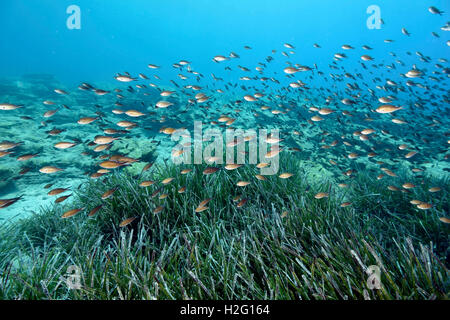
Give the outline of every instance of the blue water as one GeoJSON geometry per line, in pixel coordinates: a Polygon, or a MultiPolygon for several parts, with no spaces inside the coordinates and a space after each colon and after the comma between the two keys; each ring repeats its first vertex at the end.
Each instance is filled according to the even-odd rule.
{"type": "MultiPolygon", "coordinates": [[[[0,2],[0,27],[2,38],[0,45],[0,76],[13,76],[29,73],[53,73],[60,81],[74,85],[82,81],[110,81],[116,72],[147,73],[146,67],[148,63],[164,66],[160,71],[161,78],[168,79],[176,74],[171,65],[181,59],[190,60],[193,68],[209,76],[210,71],[224,78],[227,74],[222,68],[212,63],[211,58],[219,54],[228,55],[231,50],[241,55],[240,64],[245,66],[263,59],[270,54],[272,49],[283,50],[282,44],[288,42],[296,46],[295,62],[310,66],[316,63],[325,73],[334,53],[342,52],[341,45],[349,43],[357,49],[365,44],[375,49],[371,51],[377,63],[390,58],[389,52],[396,52],[406,65],[416,62],[416,56],[406,56],[405,51],[417,51],[434,58],[448,56],[449,48],[445,43],[449,38],[440,28],[449,20],[447,15],[434,15],[428,12],[428,7],[434,5],[446,13],[450,12],[450,1],[370,1],[362,0],[336,1],[332,0],[318,1],[285,0],[281,1],[255,0],[245,0],[209,1],[205,0],[123,1],[118,0],[104,1],[79,1],[51,0],[35,1],[14,0],[0,2]],[[379,5],[384,23],[381,29],[368,30],[366,23],[369,16],[365,11],[372,4],[379,5]],[[66,8],[73,3],[81,8],[81,30],[69,30],[66,26],[67,15],[66,8]],[[251,46],[253,51],[250,55],[241,48],[245,45],[251,46]],[[411,37],[404,36],[400,31],[404,27],[411,33],[411,37]],[[385,44],[383,39],[394,39],[395,43],[385,44]],[[432,37],[431,31],[436,31],[442,38],[432,37]],[[313,43],[321,44],[322,49],[313,48],[313,43]]],[[[343,62],[349,65],[354,64],[357,59],[343,62]]],[[[282,64],[281,59],[276,59],[274,63],[282,64]]]]}

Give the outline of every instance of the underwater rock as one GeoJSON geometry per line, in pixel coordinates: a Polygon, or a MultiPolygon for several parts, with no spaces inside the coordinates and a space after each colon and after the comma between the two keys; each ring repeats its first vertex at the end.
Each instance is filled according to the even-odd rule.
{"type": "Polygon", "coordinates": [[[9,175],[5,175],[1,172],[7,170],[0,170],[0,196],[7,195],[7,194],[15,192],[17,189],[17,188],[14,182],[10,179],[9,179],[4,178],[8,176],[9,175]]]}

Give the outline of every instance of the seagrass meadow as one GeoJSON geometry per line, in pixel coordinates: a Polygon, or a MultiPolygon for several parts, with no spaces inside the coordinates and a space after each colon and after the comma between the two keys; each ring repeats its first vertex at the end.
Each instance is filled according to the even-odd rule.
{"type": "MultiPolygon", "coordinates": [[[[203,175],[206,165],[182,167],[193,171],[179,176],[181,168],[172,164],[154,167],[139,179],[124,172],[115,174],[104,182],[89,182],[78,191],[70,207],[52,206],[1,230],[0,263],[1,272],[0,295],[1,299],[447,299],[449,287],[448,276],[448,225],[441,223],[435,211],[411,210],[409,200],[413,195],[399,193],[394,195],[362,173],[355,176],[347,189],[330,193],[328,198],[315,199],[316,192],[329,190],[330,184],[309,176],[299,160],[292,157],[281,157],[282,171],[296,171],[296,175],[284,180],[269,176],[263,181],[256,181],[236,191],[235,179],[252,179],[256,168],[247,165],[232,171],[221,170],[216,177],[203,175]],[[81,289],[69,290],[64,279],[68,265],[80,266],[81,272],[81,289]],[[381,289],[368,289],[366,269],[371,265],[379,265],[381,270],[381,289]],[[167,185],[142,187],[138,184],[145,179],[160,181],[171,176],[178,177],[167,185]],[[62,212],[73,206],[87,209],[68,219],[61,219],[62,212]],[[109,199],[100,200],[104,191],[117,185],[121,186],[109,199]],[[195,209],[202,200],[211,198],[208,209],[197,213],[195,209]],[[130,217],[137,218],[123,228],[118,227],[120,221],[130,217]],[[244,205],[238,208],[236,196],[249,199],[244,205]],[[100,204],[104,206],[90,218],[88,212],[100,204]],[[351,202],[351,206],[341,207],[343,200],[351,202]],[[154,213],[159,206],[164,206],[162,211],[154,213]],[[159,199],[163,192],[168,198],[159,199]],[[177,192],[185,186],[185,193],[177,192]]],[[[438,183],[448,188],[448,181],[436,181],[430,178],[414,192],[426,195],[428,185],[438,183]]],[[[439,210],[449,210],[449,197],[443,197],[439,210]]]]}

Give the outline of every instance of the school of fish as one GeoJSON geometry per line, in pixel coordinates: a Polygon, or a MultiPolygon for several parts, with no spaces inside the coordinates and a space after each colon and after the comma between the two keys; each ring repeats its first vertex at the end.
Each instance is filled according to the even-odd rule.
{"type": "MultiPolygon", "coordinates": [[[[53,88],[59,99],[45,100],[41,102],[47,109],[39,120],[54,145],[54,153],[63,155],[67,149],[79,148],[81,155],[90,157],[95,170],[85,173],[92,179],[107,178],[110,173],[141,161],[126,154],[112,154],[108,152],[116,141],[133,135],[133,129],[159,125],[159,131],[168,139],[178,129],[193,126],[182,118],[194,109],[199,120],[221,129],[239,127],[247,129],[240,115],[245,112],[251,113],[261,129],[268,123],[281,130],[281,138],[269,136],[266,142],[273,146],[266,154],[267,160],[283,153],[287,156],[298,155],[303,159],[316,162],[331,171],[337,182],[335,188],[347,188],[357,173],[366,170],[376,181],[393,178],[388,191],[408,193],[417,186],[409,181],[401,181],[396,172],[406,167],[417,179],[423,178],[430,165],[448,162],[450,141],[450,116],[448,83],[450,75],[447,57],[430,57],[418,51],[390,52],[391,60],[379,59],[370,46],[345,43],[329,55],[328,74],[317,63],[309,66],[300,64],[301,58],[295,49],[306,44],[285,43],[271,51],[267,57],[251,66],[242,66],[237,62],[242,55],[252,55],[252,46],[244,46],[240,52],[221,53],[211,58],[215,68],[222,68],[233,81],[227,81],[213,73],[209,75],[195,70],[190,61],[183,59],[168,66],[148,63],[143,72],[134,76],[127,72],[116,73],[117,89],[105,90],[84,82],[75,89],[53,88]],[[96,109],[73,121],[79,126],[96,126],[98,133],[84,141],[62,140],[57,137],[65,131],[56,127],[45,129],[59,116],[60,110],[72,110],[64,99],[74,90],[79,90],[92,99],[100,96],[109,98],[114,107],[95,105],[96,109]],[[157,84],[161,79],[157,72],[162,68],[175,68],[179,78],[170,80],[170,87],[157,84]],[[402,54],[415,59],[416,63],[407,66],[401,59],[402,54]],[[273,63],[280,65],[276,71],[268,71],[273,63]],[[112,115],[122,118],[116,122],[108,121],[112,115]],[[164,126],[169,120],[179,126],[164,126]],[[353,61],[353,67],[347,67],[345,61],[353,61]],[[313,147],[305,148],[306,142],[313,147]],[[318,81],[323,85],[312,85],[318,81]],[[155,110],[147,112],[149,106],[155,110]]],[[[34,174],[57,176],[67,169],[52,162],[35,169],[26,166],[27,161],[42,155],[36,150],[21,150],[22,142],[19,135],[15,141],[0,141],[0,164],[6,167],[11,160],[23,163],[19,176],[34,174]]],[[[144,175],[154,163],[147,163],[139,176],[139,186],[143,188],[155,188],[152,196],[163,200],[169,197],[168,189],[177,176],[167,177],[161,181],[147,180],[144,175]]],[[[46,184],[43,192],[55,198],[54,203],[61,203],[70,198],[73,192],[70,187],[46,184]]],[[[0,113],[16,112],[18,122],[27,119],[27,106],[15,101],[0,102],[0,113]]],[[[217,158],[206,159],[208,166],[203,172],[204,176],[236,170],[249,164],[237,164],[213,165],[217,158]]],[[[436,203],[411,198],[411,210],[432,210],[436,203]]],[[[16,198],[0,199],[0,209],[5,209],[27,196],[27,190],[23,190],[16,198]]],[[[236,189],[243,189],[258,180],[265,181],[270,177],[256,174],[253,181],[235,181],[236,189]]],[[[194,204],[193,213],[198,214],[208,210],[211,197],[194,204]]],[[[315,201],[326,201],[334,188],[314,194],[315,201]]],[[[234,196],[233,201],[238,208],[244,207],[251,197],[234,196]]],[[[72,208],[60,217],[66,219],[83,212],[86,208],[72,208]]],[[[244,135],[228,145],[233,147],[256,138],[244,135]]],[[[102,194],[101,200],[105,201],[120,189],[120,184],[102,194]]],[[[290,179],[297,172],[278,172],[275,179],[290,179]]],[[[405,27],[399,30],[399,37],[415,37],[405,27]]],[[[126,227],[139,217],[125,218],[118,226],[126,227]]],[[[429,194],[444,192],[444,186],[429,187],[429,194]]],[[[379,45],[389,52],[389,44],[397,40],[387,39],[379,45]]],[[[430,7],[427,14],[444,14],[438,8],[430,7]]],[[[100,205],[89,211],[88,216],[94,216],[104,205],[100,205]]],[[[181,149],[172,151],[172,157],[180,157],[184,153],[181,149]]],[[[164,205],[158,205],[152,213],[159,214],[164,211],[164,205]]],[[[325,50],[326,44],[314,43],[315,50],[325,50]]],[[[180,168],[180,175],[191,174],[191,169],[180,168]]],[[[438,30],[429,30],[432,37],[439,38],[438,30]]],[[[262,168],[268,165],[261,160],[254,168],[262,168]]],[[[344,200],[340,207],[351,207],[352,203],[344,200]]],[[[442,32],[450,31],[450,23],[441,28],[442,32]]],[[[441,216],[442,223],[449,223],[449,218],[441,216]]],[[[186,187],[181,187],[177,193],[186,193],[186,187]]],[[[442,41],[444,47],[450,46],[450,42],[442,41]]]]}

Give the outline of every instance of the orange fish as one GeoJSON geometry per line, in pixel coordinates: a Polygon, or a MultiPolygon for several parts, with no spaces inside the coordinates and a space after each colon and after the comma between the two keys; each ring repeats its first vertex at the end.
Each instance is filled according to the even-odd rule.
{"type": "Polygon", "coordinates": [[[376,109],[376,112],[381,113],[390,113],[403,109],[403,107],[397,107],[392,105],[386,104],[381,106],[376,109]]]}
{"type": "Polygon", "coordinates": [[[234,170],[242,166],[242,164],[227,164],[226,166],[225,164],[225,169],[228,170],[234,170]]]}
{"type": "Polygon", "coordinates": [[[237,205],[238,209],[239,208],[243,207],[248,200],[248,199],[245,198],[240,201],[239,202],[237,205]]]}
{"type": "Polygon", "coordinates": [[[63,171],[64,170],[53,166],[45,166],[38,170],[42,173],[49,174],[54,173],[59,171],[63,171]]]}
{"type": "Polygon", "coordinates": [[[102,193],[101,199],[103,200],[107,199],[112,196],[112,195],[118,188],[119,187],[114,187],[116,188],[113,188],[107,191],[103,194],[102,193]]]}
{"type": "Polygon", "coordinates": [[[164,206],[159,206],[155,208],[153,212],[154,214],[158,214],[158,213],[162,212],[162,211],[164,208],[164,206]]]}
{"type": "Polygon", "coordinates": [[[432,204],[427,203],[423,202],[419,204],[418,203],[417,208],[418,208],[422,210],[427,210],[431,208],[432,208],[432,204]]]}
{"type": "Polygon", "coordinates": [[[283,173],[279,175],[280,178],[285,179],[292,177],[294,175],[291,173],[283,173]]]}
{"type": "Polygon", "coordinates": [[[48,195],[57,195],[64,192],[69,190],[70,189],[62,188],[57,188],[55,189],[54,189],[48,192],[48,195]]]}
{"type": "Polygon", "coordinates": [[[70,194],[71,195],[62,196],[56,199],[55,202],[56,203],[60,203],[64,201],[72,195],[70,194]]]}
{"type": "Polygon", "coordinates": [[[71,217],[75,215],[81,211],[85,209],[84,208],[80,208],[78,209],[73,209],[66,212],[60,217],[63,218],[67,218],[71,217]]]}
{"type": "Polygon", "coordinates": [[[89,212],[88,216],[92,216],[96,214],[103,206],[103,204],[101,204],[99,205],[94,208],[89,212]]]}
{"type": "Polygon", "coordinates": [[[114,161],[107,160],[100,163],[99,166],[106,169],[112,169],[127,165],[128,164],[121,163],[114,161]]]}
{"type": "Polygon", "coordinates": [[[149,180],[148,181],[144,181],[139,184],[140,187],[147,187],[152,185],[156,182],[149,180]]]}
{"type": "Polygon", "coordinates": [[[208,167],[204,169],[203,174],[206,175],[212,174],[218,171],[220,169],[216,167],[208,167]]]}
{"type": "Polygon", "coordinates": [[[94,121],[100,118],[96,117],[97,118],[92,117],[85,117],[83,118],[82,118],[77,121],[78,123],[83,125],[92,123],[94,121]]]}
{"type": "Polygon", "coordinates": [[[314,196],[316,199],[320,199],[325,198],[329,196],[329,194],[324,192],[319,192],[321,193],[318,193],[314,196]]]}
{"type": "Polygon", "coordinates": [[[121,226],[121,228],[126,226],[133,222],[137,217],[132,217],[128,218],[122,221],[119,225],[120,228],[121,226]]]}
{"type": "Polygon", "coordinates": [[[172,177],[168,177],[170,178],[167,178],[160,182],[163,184],[167,184],[174,180],[174,178],[172,177]]]}

